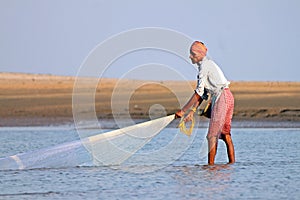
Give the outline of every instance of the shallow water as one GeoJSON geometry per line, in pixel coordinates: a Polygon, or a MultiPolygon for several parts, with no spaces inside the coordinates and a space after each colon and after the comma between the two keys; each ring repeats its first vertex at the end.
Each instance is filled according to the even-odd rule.
{"type": "MultiPolygon", "coordinates": [[[[78,167],[34,169],[22,170],[0,170],[0,199],[299,199],[300,195],[299,189],[300,185],[300,162],[299,158],[300,152],[300,129],[256,128],[251,129],[233,128],[232,135],[236,151],[236,163],[232,165],[227,165],[226,151],[224,143],[220,141],[215,166],[206,166],[206,158],[199,157],[199,152],[202,144],[206,129],[198,129],[194,142],[180,158],[168,165],[153,171],[142,173],[134,173],[126,170],[109,167],[84,166],[78,167]]],[[[25,128],[0,128],[1,145],[0,150],[0,158],[22,152],[26,152],[75,140],[79,138],[75,130],[69,127],[29,127],[25,128]]],[[[172,128],[167,128],[144,148],[158,148],[158,145],[163,144],[176,130],[172,128]]],[[[145,171],[148,166],[141,163],[137,166],[145,171]]]]}

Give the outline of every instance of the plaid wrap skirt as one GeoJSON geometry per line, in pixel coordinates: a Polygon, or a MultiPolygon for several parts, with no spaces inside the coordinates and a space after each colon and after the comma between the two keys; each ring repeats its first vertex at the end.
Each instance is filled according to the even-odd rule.
{"type": "Polygon", "coordinates": [[[231,134],[231,124],[234,107],[234,98],[229,88],[225,88],[217,99],[216,101],[213,101],[212,108],[211,118],[210,120],[207,138],[214,137],[216,137],[221,138],[221,134],[231,134]]]}

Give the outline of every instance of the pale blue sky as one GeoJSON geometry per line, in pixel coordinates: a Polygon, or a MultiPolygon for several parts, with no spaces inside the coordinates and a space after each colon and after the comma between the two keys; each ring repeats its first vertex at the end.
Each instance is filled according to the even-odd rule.
{"type": "MultiPolygon", "coordinates": [[[[176,1],[166,0],[153,0],[149,1],[137,0],[118,1],[114,0],[20,0],[0,0],[0,72],[9,72],[42,73],[60,75],[76,75],[80,66],[91,50],[98,44],[111,36],[130,29],[146,27],[160,27],[176,30],[196,40],[203,40],[209,50],[209,54],[220,66],[229,80],[280,81],[300,81],[300,68],[298,63],[300,42],[300,0],[211,0],[207,1],[197,0],[176,1]]],[[[139,59],[147,56],[145,52],[135,58],[130,55],[121,62],[115,62],[115,67],[105,76],[121,76],[117,67],[136,65],[128,58],[139,59]]],[[[157,53],[153,57],[159,57],[163,64],[168,64],[177,69],[183,66],[178,62],[174,62],[170,56],[157,53]]],[[[191,80],[195,79],[194,71],[190,71],[186,77],[191,80]]],[[[152,62],[148,57],[144,63],[152,62]]],[[[144,64],[142,60],[137,64],[144,64]]]]}

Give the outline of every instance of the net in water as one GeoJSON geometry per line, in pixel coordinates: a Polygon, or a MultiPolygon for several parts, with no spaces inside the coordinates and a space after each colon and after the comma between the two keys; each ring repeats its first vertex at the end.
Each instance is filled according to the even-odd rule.
{"type": "Polygon", "coordinates": [[[28,169],[39,168],[55,168],[70,167],[91,165],[94,166],[104,166],[119,165],[125,161],[146,144],[171,122],[174,118],[174,115],[164,117],[142,123],[104,133],[99,134],[81,139],[81,140],[65,143],[52,147],[46,148],[31,152],[22,153],[0,159],[0,170],[28,169]]]}

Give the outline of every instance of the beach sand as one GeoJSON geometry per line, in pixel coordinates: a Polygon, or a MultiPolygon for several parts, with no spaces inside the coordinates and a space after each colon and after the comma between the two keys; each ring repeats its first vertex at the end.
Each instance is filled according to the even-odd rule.
{"type": "MultiPolygon", "coordinates": [[[[75,77],[31,74],[11,73],[0,73],[0,126],[22,126],[51,125],[68,124],[73,123],[72,104],[72,96],[75,77]]],[[[117,82],[120,80],[106,78],[99,80],[86,78],[86,84],[80,85],[76,94],[83,97],[87,95],[87,88],[92,84],[98,83],[91,92],[95,92],[95,106],[96,114],[99,119],[113,119],[112,110],[120,115],[130,115],[130,117],[140,119],[146,119],[154,115],[172,114],[178,110],[182,104],[177,100],[187,101],[192,94],[196,81],[189,81],[190,86],[187,90],[186,82],[174,81],[155,82],[151,83],[146,81],[130,80],[122,80],[122,82],[117,82]],[[176,89],[170,90],[166,85],[176,89]]],[[[280,121],[287,121],[300,122],[300,82],[236,82],[232,81],[230,87],[235,99],[235,108],[233,120],[280,121]]],[[[86,105],[87,108],[92,105],[86,105]]]]}

